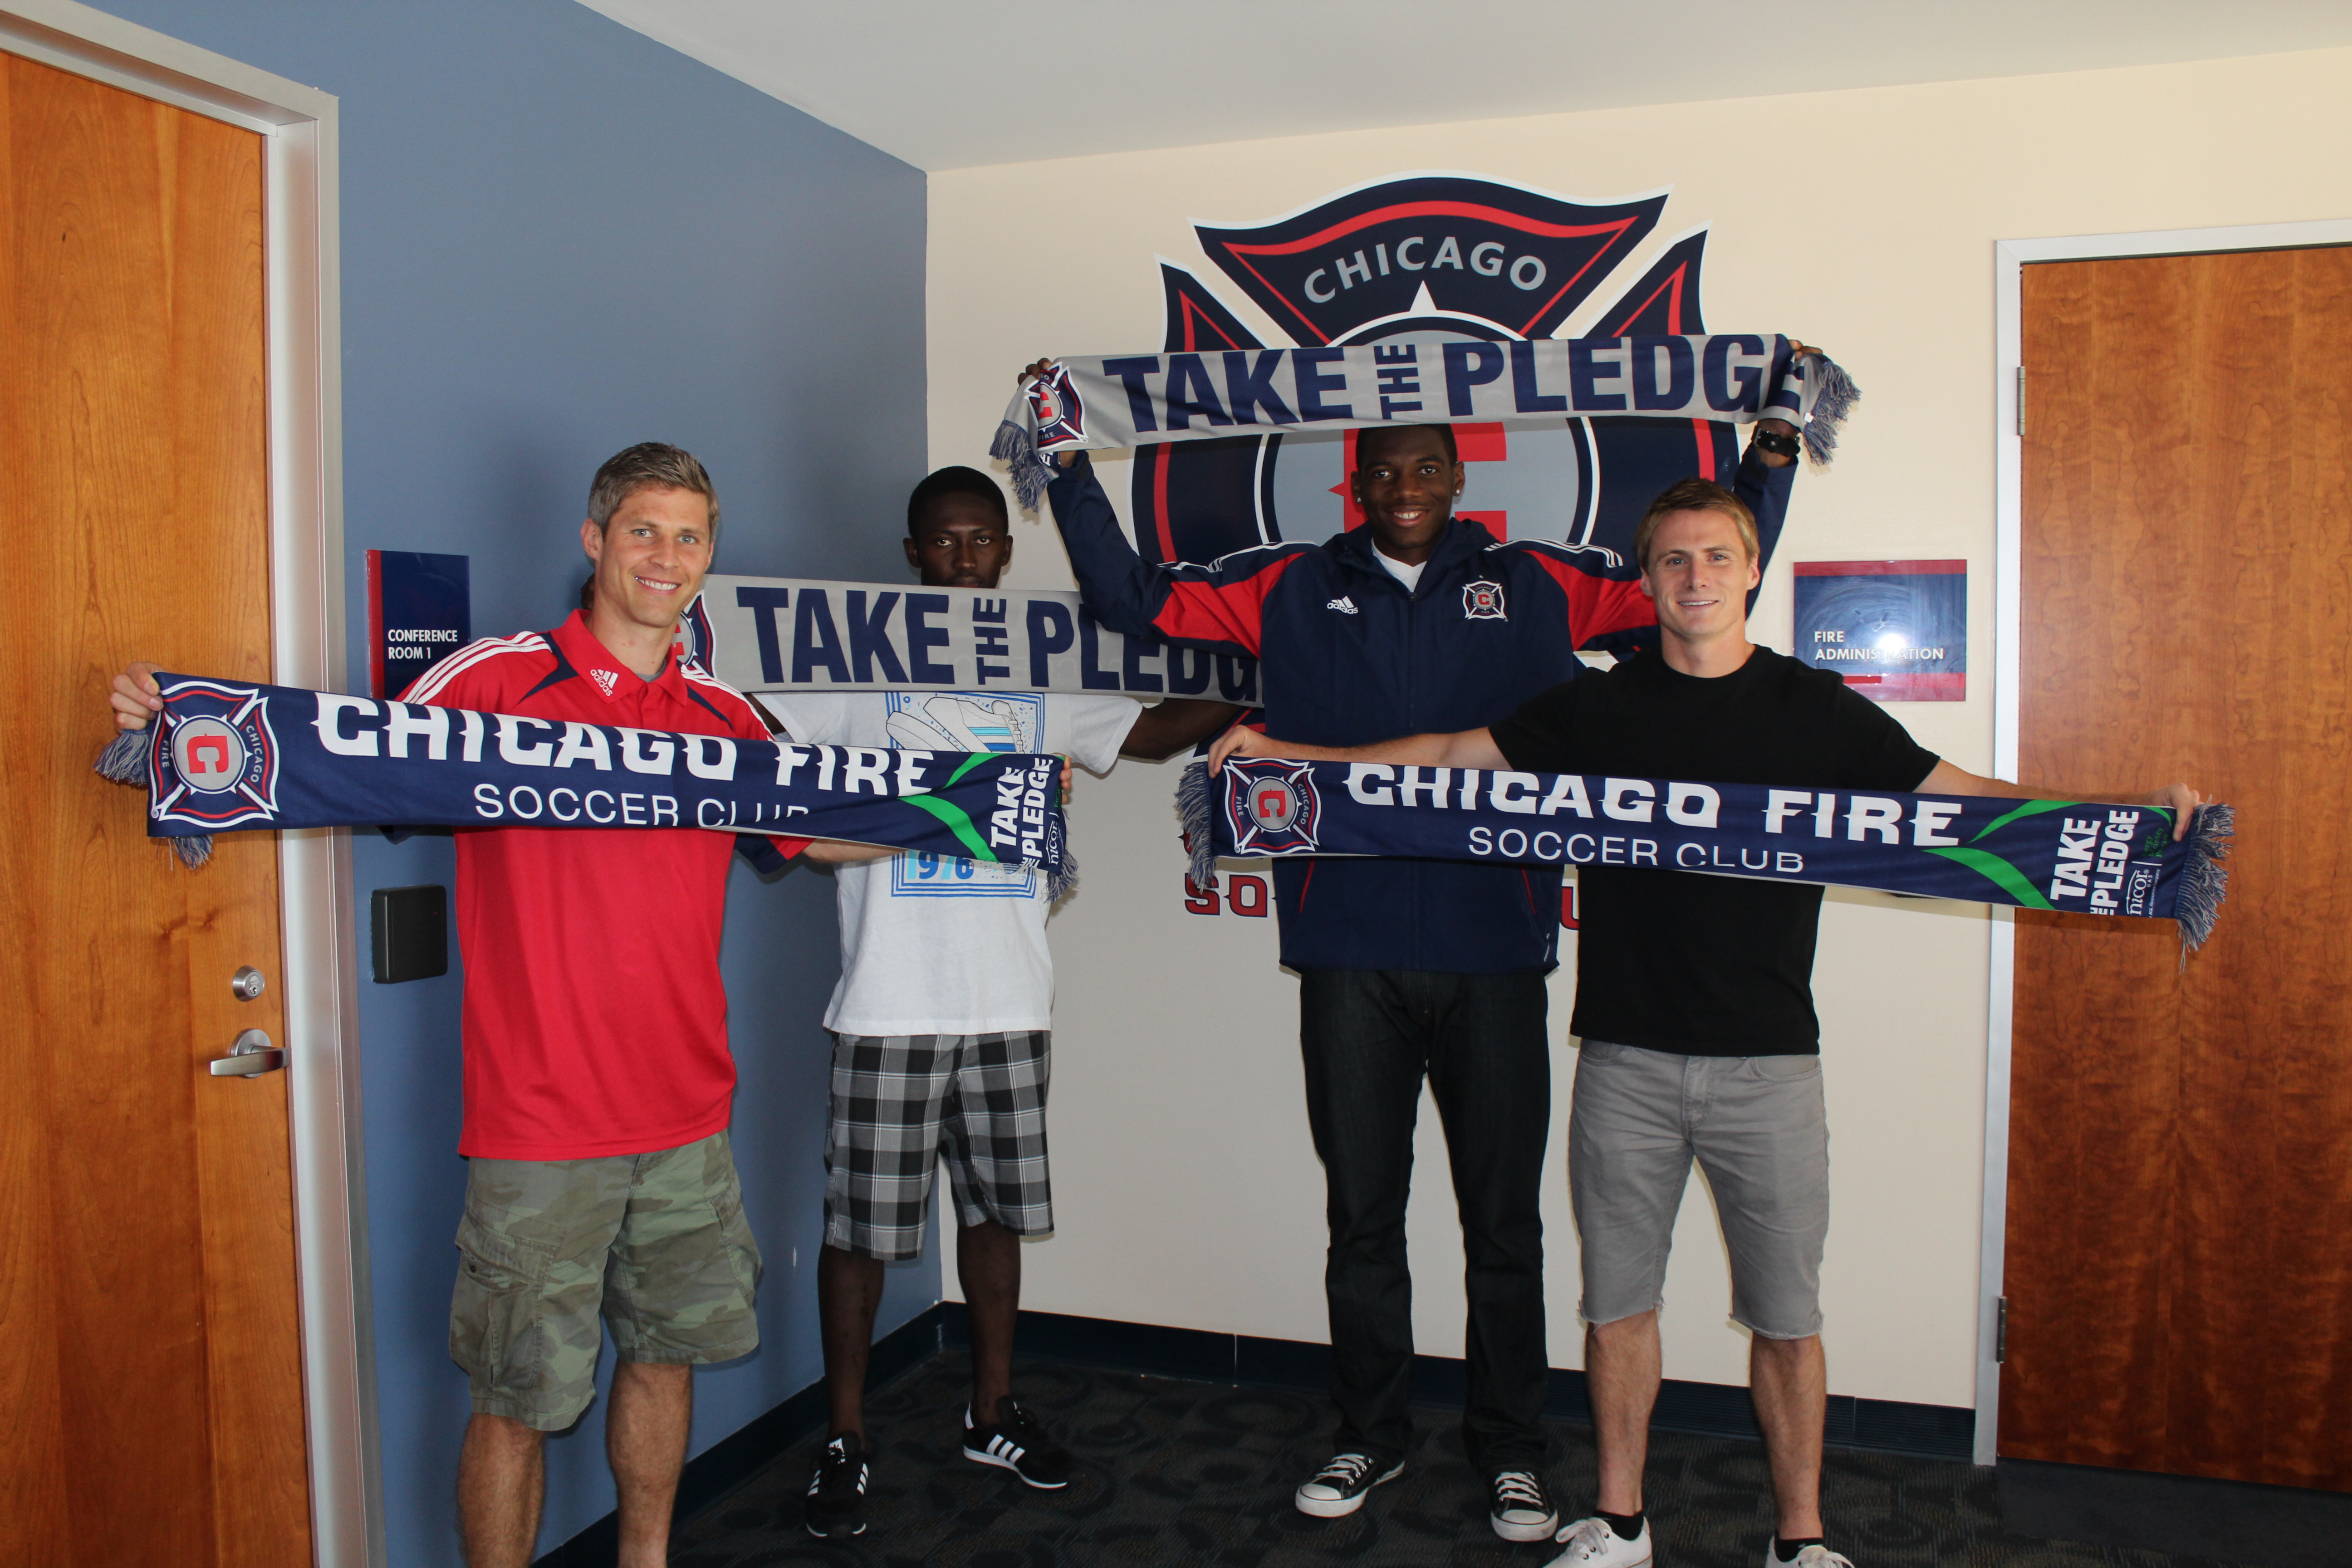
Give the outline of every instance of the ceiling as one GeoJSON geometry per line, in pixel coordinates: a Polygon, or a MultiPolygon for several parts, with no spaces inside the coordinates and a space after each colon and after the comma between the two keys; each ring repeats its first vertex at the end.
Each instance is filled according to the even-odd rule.
{"type": "Polygon", "coordinates": [[[2143,65],[2352,45],[2352,0],[1801,0],[1796,5],[1724,0],[1064,0],[1057,5],[992,0],[582,0],[592,8],[927,171],[1261,138],[1685,101],[2143,65]]]}

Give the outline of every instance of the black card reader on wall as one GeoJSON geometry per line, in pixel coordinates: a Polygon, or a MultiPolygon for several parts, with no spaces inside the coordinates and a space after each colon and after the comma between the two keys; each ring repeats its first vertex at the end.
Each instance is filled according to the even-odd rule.
{"type": "Polygon", "coordinates": [[[442,976],[448,972],[446,889],[439,884],[373,889],[371,901],[373,980],[382,984],[442,976]]]}

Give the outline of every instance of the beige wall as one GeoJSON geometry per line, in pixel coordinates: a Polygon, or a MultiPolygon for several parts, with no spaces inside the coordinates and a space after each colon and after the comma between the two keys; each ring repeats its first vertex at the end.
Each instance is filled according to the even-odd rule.
{"type": "MultiPolygon", "coordinates": [[[[1307,138],[943,173],[929,181],[929,385],[933,461],[978,461],[1019,363],[1040,353],[1154,349],[1161,340],[1158,255],[1221,282],[1192,240],[1191,220],[1260,221],[1359,183],[1414,170],[1462,170],[1592,200],[1672,187],[1654,241],[1708,224],[1707,317],[1717,330],[1785,331],[1829,347],[1866,391],[1834,471],[1804,475],[1757,616],[1759,640],[1788,646],[1790,561],[1879,556],[1967,557],[1972,574],[1970,700],[1895,707],[1923,743],[1975,770],[1990,766],[1994,399],[1992,242],[2004,238],[2344,217],[2352,207],[2352,49],[2185,66],[1752,100],[1307,138]]],[[[1294,984],[1275,965],[1273,922],[1185,914],[1167,803],[1173,771],[1129,764],[1107,782],[1082,781],[1075,833],[1087,885],[1055,927],[1061,973],[1053,1130],[1060,1236],[1026,1252],[1029,1304],[1044,1310],[1307,1340],[1322,1340],[1320,1173],[1307,1147],[1296,1060],[1294,984]]],[[[1834,1215],[1824,1282],[1832,1392],[1956,1405],[1972,1405],[1989,923],[1980,909],[1833,893],[1824,914],[1817,973],[1833,1133],[1834,1215]]],[[[1727,1280],[1703,1184],[1687,1201],[1667,1294],[1667,1374],[1744,1382],[1745,1343],[1727,1323],[1727,1280]]],[[[1433,1117],[1425,1117],[1412,1227],[1423,1348],[1460,1352],[1459,1252],[1433,1117]]],[[[1569,1049],[1563,1041],[1548,1198],[1553,1363],[1579,1365],[1575,1243],[1561,1174],[1569,1049]]],[[[1020,528],[1019,582],[1065,586],[1067,573],[1049,525],[1020,528]]],[[[1554,983],[1556,1030],[1571,999],[1565,973],[1554,983]]]]}

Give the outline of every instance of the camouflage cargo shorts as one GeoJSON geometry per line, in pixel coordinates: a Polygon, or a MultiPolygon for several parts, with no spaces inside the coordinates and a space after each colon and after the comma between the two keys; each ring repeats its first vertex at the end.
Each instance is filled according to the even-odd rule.
{"type": "Polygon", "coordinates": [[[550,1162],[473,1159],[457,1243],[461,1258],[451,1312],[450,1352],[469,1377],[474,1409],[545,1431],[563,1430],[578,1419],[593,1399],[601,1317],[611,1328],[619,1360],[698,1364],[745,1355],[758,1346],[753,1299],[762,1265],[743,1213],[729,1139],[723,1131],[688,1145],[642,1154],[550,1162]]]}

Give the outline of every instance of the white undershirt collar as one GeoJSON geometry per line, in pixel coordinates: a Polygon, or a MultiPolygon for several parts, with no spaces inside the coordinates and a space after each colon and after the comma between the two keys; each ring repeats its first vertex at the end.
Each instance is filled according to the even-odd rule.
{"type": "Polygon", "coordinates": [[[1409,594],[1417,590],[1417,584],[1426,566],[1426,562],[1409,564],[1389,557],[1375,545],[1373,551],[1377,560],[1385,570],[1405,586],[1409,594]]]}

